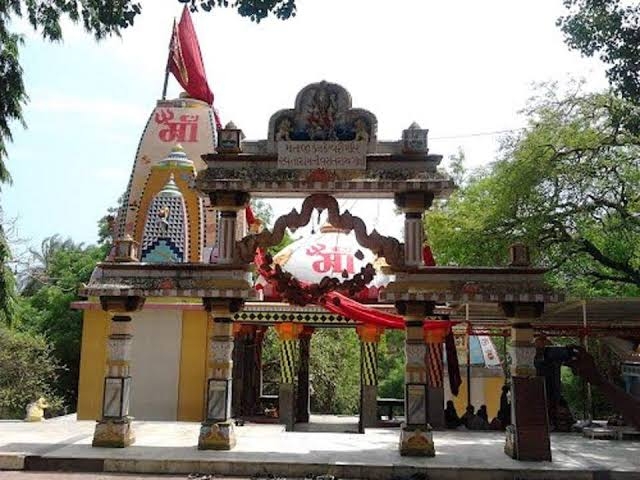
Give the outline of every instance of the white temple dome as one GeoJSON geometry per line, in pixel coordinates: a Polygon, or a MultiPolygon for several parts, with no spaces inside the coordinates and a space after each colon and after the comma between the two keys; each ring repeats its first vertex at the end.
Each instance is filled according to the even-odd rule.
{"type": "MultiPolygon", "coordinates": [[[[335,227],[329,224],[325,224],[318,233],[308,235],[293,242],[273,256],[273,263],[277,264],[303,282],[310,283],[318,283],[325,277],[334,277],[344,281],[344,274],[351,278],[370,262],[376,270],[376,275],[366,290],[357,296],[358,300],[377,300],[380,289],[387,285],[394,278],[382,272],[381,266],[385,265],[384,259],[380,259],[370,250],[359,245],[353,232],[349,232],[335,227]]],[[[267,298],[277,296],[262,277],[256,282],[261,285],[267,298]]]]}

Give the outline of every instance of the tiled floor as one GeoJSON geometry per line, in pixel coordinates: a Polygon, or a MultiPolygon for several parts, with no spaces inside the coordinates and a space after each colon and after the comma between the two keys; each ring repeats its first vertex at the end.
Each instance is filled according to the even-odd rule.
{"type": "Polygon", "coordinates": [[[456,478],[466,469],[486,472],[489,478],[498,478],[488,473],[499,471],[513,476],[518,472],[544,472],[547,479],[552,472],[576,472],[576,476],[566,478],[579,478],[578,472],[615,472],[640,473],[640,442],[625,442],[605,440],[589,440],[575,434],[552,434],[552,462],[518,462],[503,454],[504,434],[499,432],[477,432],[455,431],[434,432],[436,458],[401,457],[398,452],[398,429],[368,429],[366,433],[284,432],[281,425],[248,425],[236,427],[237,445],[232,451],[198,451],[196,447],[199,428],[199,423],[173,422],[135,422],[136,444],[126,449],[91,448],[94,422],[69,419],[38,423],[0,421],[0,469],[21,468],[15,463],[25,456],[39,456],[45,459],[105,459],[105,470],[166,472],[207,471],[207,462],[213,465],[208,471],[243,475],[256,474],[248,466],[262,466],[263,470],[278,470],[278,465],[297,465],[297,472],[328,470],[340,467],[341,477],[354,476],[360,471],[361,478],[388,478],[392,472],[424,469],[442,472],[449,469],[458,472],[456,478]],[[236,467],[246,463],[246,470],[236,467]],[[379,471],[367,474],[369,468],[379,471]]]}

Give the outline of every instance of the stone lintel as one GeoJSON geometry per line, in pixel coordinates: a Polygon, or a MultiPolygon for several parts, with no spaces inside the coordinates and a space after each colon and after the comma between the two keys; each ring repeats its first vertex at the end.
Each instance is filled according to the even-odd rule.
{"type": "MultiPolygon", "coordinates": [[[[268,180],[268,171],[262,179],[202,179],[198,184],[198,189],[202,192],[232,190],[242,190],[251,191],[253,197],[276,198],[298,198],[309,194],[330,192],[342,198],[390,198],[397,192],[408,191],[422,191],[433,194],[435,198],[447,198],[453,190],[453,183],[448,179],[427,179],[389,180],[365,179],[318,181],[312,179],[286,180],[268,180]]],[[[307,171],[308,176],[314,171],[307,171]]]]}

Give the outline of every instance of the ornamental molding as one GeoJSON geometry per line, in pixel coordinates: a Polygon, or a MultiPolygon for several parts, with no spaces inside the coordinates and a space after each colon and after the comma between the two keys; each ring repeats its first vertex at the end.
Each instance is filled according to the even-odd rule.
{"type": "Polygon", "coordinates": [[[261,233],[249,235],[236,243],[239,256],[242,261],[249,263],[253,262],[258,248],[266,249],[280,243],[284,236],[286,228],[295,230],[308,224],[314,210],[322,211],[327,210],[328,214],[328,222],[335,227],[347,231],[354,231],[356,239],[359,245],[370,250],[379,257],[384,257],[389,266],[401,268],[404,264],[404,244],[394,238],[381,235],[374,229],[371,233],[367,233],[366,226],[362,219],[351,214],[348,210],[341,214],[339,208],[337,200],[331,195],[318,193],[305,197],[300,213],[294,208],[290,213],[277,218],[272,231],[264,229],[261,233]]]}

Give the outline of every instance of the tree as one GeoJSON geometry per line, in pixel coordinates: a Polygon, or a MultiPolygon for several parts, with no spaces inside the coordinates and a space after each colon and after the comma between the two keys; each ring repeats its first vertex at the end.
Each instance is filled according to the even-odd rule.
{"type": "Polygon", "coordinates": [[[638,103],[640,99],[640,7],[637,3],[618,0],[564,0],[564,5],[570,11],[567,15],[558,19],[557,23],[565,35],[565,41],[570,48],[580,51],[583,55],[591,57],[598,54],[600,59],[609,66],[607,74],[610,83],[615,90],[629,101],[638,103]]]}
{"type": "Polygon", "coordinates": [[[14,321],[15,304],[17,295],[15,277],[8,263],[11,257],[9,245],[7,241],[2,223],[0,221],[0,325],[11,326],[14,321]]]}
{"type": "Polygon", "coordinates": [[[552,281],[558,286],[583,295],[640,294],[640,156],[640,136],[629,126],[629,120],[640,115],[638,107],[613,94],[605,93],[558,95],[556,85],[548,85],[524,110],[529,127],[505,138],[501,150],[501,158],[470,181],[468,186],[453,195],[450,201],[427,215],[427,230],[439,263],[498,265],[506,263],[506,247],[514,241],[522,241],[531,247],[538,262],[553,269],[552,281]]]}
{"type": "Polygon", "coordinates": [[[36,260],[28,275],[17,310],[20,328],[26,331],[45,336],[52,346],[52,353],[66,368],[61,374],[55,389],[68,405],[75,405],[77,397],[77,386],[79,371],[82,324],[82,313],[71,309],[71,304],[76,298],[76,292],[79,285],[88,282],[96,263],[105,257],[108,246],[84,246],[58,236],[54,236],[43,241],[41,252],[33,252],[36,260]]]}
{"type": "Polygon", "coordinates": [[[60,408],[62,403],[60,397],[54,393],[53,387],[62,368],[52,354],[51,347],[41,335],[31,335],[10,330],[0,324],[0,418],[24,418],[27,404],[43,396],[54,411],[60,408]]]}

